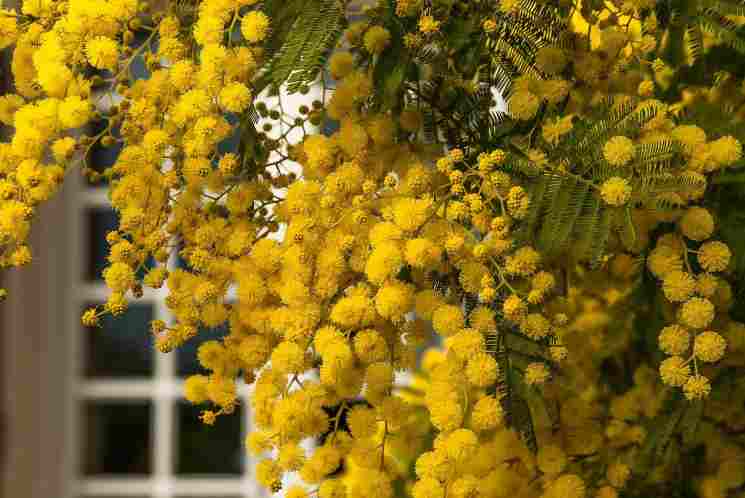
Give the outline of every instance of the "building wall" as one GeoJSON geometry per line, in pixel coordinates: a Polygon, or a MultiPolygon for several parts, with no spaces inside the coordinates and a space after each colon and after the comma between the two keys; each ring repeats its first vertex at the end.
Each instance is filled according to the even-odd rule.
{"type": "MultiPolygon", "coordinates": [[[[0,480],[0,497],[52,498],[64,495],[64,460],[62,456],[65,418],[65,345],[68,332],[62,325],[61,300],[65,290],[59,287],[64,280],[66,254],[64,193],[44,206],[36,216],[30,242],[34,258],[32,264],[25,268],[5,270],[0,278],[10,296],[0,307],[0,411],[0,480]]],[[[0,54],[0,90],[4,95],[10,88],[10,48],[0,54]]],[[[14,7],[18,0],[2,0],[3,7],[14,7]]],[[[0,131],[0,136],[8,134],[6,129],[0,131]]]]}
{"type": "Polygon", "coordinates": [[[65,293],[57,285],[64,270],[64,220],[63,197],[59,196],[43,208],[35,220],[35,226],[31,241],[34,260],[29,267],[7,271],[2,280],[10,295],[2,307],[2,391],[4,456],[1,488],[3,497],[50,498],[63,495],[65,482],[64,457],[64,432],[67,400],[65,396],[65,355],[68,331],[64,329],[60,305],[65,293]]]}

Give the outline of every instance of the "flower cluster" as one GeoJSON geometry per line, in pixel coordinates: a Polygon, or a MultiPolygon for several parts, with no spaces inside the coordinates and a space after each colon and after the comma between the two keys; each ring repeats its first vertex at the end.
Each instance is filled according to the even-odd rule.
{"type": "Polygon", "coordinates": [[[671,386],[682,387],[687,399],[698,399],[707,397],[711,390],[709,378],[704,375],[703,364],[719,362],[724,356],[727,348],[727,339],[711,328],[724,324],[724,317],[717,319],[717,313],[724,315],[731,305],[732,293],[728,283],[716,275],[727,270],[731,259],[731,251],[725,243],[708,239],[714,234],[715,221],[710,212],[703,207],[693,206],[679,214],[677,225],[679,232],[671,232],[658,239],[647,260],[648,269],[662,282],[662,288],[665,298],[676,306],[676,323],[665,326],[659,333],[659,348],[670,357],[660,363],[660,374],[664,383],[671,386]]]}
{"type": "Polygon", "coordinates": [[[90,182],[104,181],[120,224],[105,236],[110,248],[102,278],[111,292],[105,304],[84,311],[82,324],[97,328],[104,314],[120,315],[148,289],[163,289],[171,321],[153,320],[149,331],[156,349],[166,354],[213,328],[227,331],[197,347],[202,373],[185,381],[185,398],[204,407],[199,418],[208,426],[237,411],[240,384],[251,385],[252,430],[245,445],[259,459],[255,477],[264,487],[292,498],[376,497],[448,498],[673,496],[732,497],[745,483],[741,373],[745,358],[745,326],[735,321],[743,256],[727,198],[741,181],[742,150],[745,89],[740,76],[696,62],[735,35],[728,16],[721,38],[688,23],[697,16],[654,0],[600,2],[512,0],[467,2],[399,0],[366,6],[360,19],[353,3],[319,0],[311,10],[297,3],[248,0],[171,1],[157,7],[138,0],[26,0],[18,10],[0,9],[0,48],[11,47],[14,93],[0,97],[0,122],[13,130],[0,146],[0,266],[21,266],[32,260],[27,241],[35,208],[58,189],[68,170],[79,169],[90,182]],[[318,98],[290,110],[280,90],[305,92],[314,80],[321,90],[318,98]],[[112,166],[92,165],[93,146],[119,149],[112,166]],[[682,459],[671,455],[690,442],[707,449],[682,459]],[[697,476],[688,487],[677,489],[681,464],[697,476]],[[332,14],[339,16],[338,31],[318,29],[332,14]],[[497,109],[496,87],[505,90],[506,114],[497,109]],[[95,121],[106,125],[94,136],[84,134],[95,121]],[[301,483],[281,489],[289,473],[301,483]],[[137,78],[133,66],[143,66],[147,75],[137,78]],[[696,435],[681,432],[690,419],[696,435]],[[672,64],[679,51],[689,59],[672,64]]]}

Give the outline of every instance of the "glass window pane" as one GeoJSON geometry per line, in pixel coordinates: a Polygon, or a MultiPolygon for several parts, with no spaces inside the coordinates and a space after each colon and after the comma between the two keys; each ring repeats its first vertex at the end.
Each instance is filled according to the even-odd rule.
{"type": "Polygon", "coordinates": [[[223,325],[213,329],[200,329],[196,337],[191,339],[176,350],[177,360],[177,372],[179,376],[187,376],[200,373],[206,373],[201,367],[197,359],[197,352],[199,345],[209,340],[214,340],[225,336],[228,332],[227,325],[223,325]]]}
{"type": "Polygon", "coordinates": [[[176,460],[176,474],[241,474],[244,461],[244,452],[241,434],[241,424],[242,410],[238,406],[234,414],[221,416],[215,424],[211,426],[201,422],[198,417],[203,408],[182,401],[177,408],[178,414],[176,460]]]}
{"type": "MultiPolygon", "coordinates": [[[[113,317],[108,314],[101,318],[101,328],[83,329],[86,344],[84,373],[86,377],[143,377],[152,375],[154,350],[149,329],[149,323],[154,317],[154,311],[152,305],[146,304],[132,304],[121,317],[113,317]]],[[[90,303],[86,308],[94,305],[90,303]]]]}
{"type": "MultiPolygon", "coordinates": [[[[100,140],[91,146],[90,151],[87,157],[87,166],[97,172],[102,173],[115,164],[117,158],[123,147],[122,142],[115,142],[106,148],[100,140]]],[[[89,136],[94,137],[105,131],[109,125],[109,120],[104,118],[91,122],[90,127],[89,136]]],[[[98,182],[89,182],[89,186],[98,187],[107,185],[108,181],[102,177],[98,182]]],[[[112,131],[114,136],[119,136],[119,125],[113,127],[112,131]]]]}
{"type": "Polygon", "coordinates": [[[102,279],[102,272],[107,265],[108,247],[106,240],[106,235],[109,231],[116,230],[118,226],[118,218],[114,210],[108,209],[89,209],[86,217],[87,223],[87,232],[88,258],[86,272],[86,280],[91,281],[102,279]]]}
{"type": "Polygon", "coordinates": [[[151,430],[152,408],[148,401],[91,401],[84,404],[82,426],[85,436],[82,446],[82,459],[84,475],[106,474],[151,474],[151,454],[152,438],[151,430]]]}

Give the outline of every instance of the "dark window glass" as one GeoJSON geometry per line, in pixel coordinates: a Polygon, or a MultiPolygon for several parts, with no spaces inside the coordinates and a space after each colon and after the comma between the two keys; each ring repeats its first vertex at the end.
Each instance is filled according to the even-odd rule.
{"type": "MultiPolygon", "coordinates": [[[[105,148],[99,139],[90,149],[87,158],[87,166],[92,169],[100,173],[104,173],[104,171],[114,165],[123,147],[123,143],[118,141],[105,148]]],[[[93,122],[89,126],[88,135],[92,137],[97,136],[108,128],[109,120],[104,118],[93,122]]],[[[88,184],[92,186],[104,186],[109,183],[103,176],[99,181],[88,184]]],[[[115,126],[112,130],[114,137],[119,137],[119,127],[115,126]]]]}
{"type": "Polygon", "coordinates": [[[151,305],[139,304],[132,304],[122,316],[114,318],[108,314],[101,318],[101,327],[82,331],[84,335],[86,344],[84,373],[86,377],[143,377],[152,375],[154,350],[149,331],[149,324],[153,317],[153,309],[151,305]]]}
{"type": "Polygon", "coordinates": [[[193,338],[176,350],[177,360],[177,372],[179,376],[187,376],[205,372],[200,365],[197,359],[197,352],[199,345],[209,340],[215,340],[224,337],[228,332],[226,324],[213,329],[200,329],[196,337],[193,338]]]}
{"type": "Polygon", "coordinates": [[[152,467],[151,457],[152,437],[151,431],[152,411],[151,403],[144,401],[110,401],[90,401],[83,405],[82,427],[84,435],[81,458],[84,474],[88,475],[111,474],[115,475],[150,474],[152,467]]]}
{"type": "MultiPolygon", "coordinates": [[[[240,129],[238,126],[240,119],[235,114],[226,114],[226,119],[233,127],[231,133],[223,140],[218,145],[218,150],[219,154],[224,154],[230,152],[237,153],[240,142],[240,129]]],[[[214,161],[215,167],[218,161],[214,161]]]]}
{"type": "Polygon", "coordinates": [[[106,240],[106,235],[109,231],[116,230],[118,226],[118,218],[116,212],[110,209],[89,209],[86,217],[87,223],[87,237],[88,253],[86,273],[86,279],[90,281],[98,280],[102,279],[102,272],[107,265],[108,247],[106,240]]]}
{"type": "Polygon", "coordinates": [[[242,410],[238,406],[234,414],[220,416],[217,422],[213,425],[207,425],[201,422],[198,417],[203,408],[183,402],[178,404],[178,424],[176,430],[178,440],[176,452],[177,459],[176,466],[176,473],[197,475],[206,474],[241,474],[244,463],[245,450],[242,445],[241,428],[242,410]]]}

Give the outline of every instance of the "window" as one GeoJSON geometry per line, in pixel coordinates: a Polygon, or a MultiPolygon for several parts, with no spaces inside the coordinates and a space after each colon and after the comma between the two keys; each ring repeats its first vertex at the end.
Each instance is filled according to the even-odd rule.
{"type": "MultiPolygon", "coordinates": [[[[182,385],[185,377],[202,371],[195,357],[200,342],[221,337],[228,332],[223,328],[202,331],[182,348],[167,354],[160,353],[153,347],[148,323],[154,319],[171,320],[164,303],[168,289],[146,289],[143,298],[132,301],[128,310],[121,318],[104,318],[100,329],[85,329],[80,323],[80,312],[91,305],[105,303],[109,292],[100,278],[107,256],[106,233],[117,226],[116,214],[109,206],[105,187],[88,185],[82,177],[70,175],[68,186],[69,254],[78,255],[70,264],[69,272],[72,276],[71,292],[66,293],[67,323],[71,330],[70,363],[73,367],[69,381],[73,402],[70,431],[68,439],[72,488],[71,498],[135,497],[150,498],[244,498],[266,496],[266,492],[254,481],[254,463],[244,448],[243,441],[251,423],[248,385],[239,387],[241,403],[235,415],[223,417],[213,426],[206,426],[197,419],[200,409],[184,401],[182,385]]],[[[319,97],[317,90],[305,95],[283,96],[284,109],[297,108],[319,97]]],[[[116,151],[94,150],[94,161],[105,164],[114,163],[116,151]]],[[[182,264],[175,253],[168,265],[172,268],[182,264]]],[[[267,105],[273,109],[273,102],[266,99],[267,105]]],[[[278,128],[271,133],[281,134],[283,130],[278,128]]]]}
{"type": "MultiPolygon", "coordinates": [[[[213,497],[218,495],[232,498],[261,496],[262,492],[253,479],[253,469],[242,442],[250,423],[247,386],[241,386],[241,407],[234,416],[222,418],[215,426],[204,426],[197,418],[199,410],[185,401],[182,395],[182,378],[199,370],[194,355],[199,342],[225,334],[219,330],[204,331],[182,351],[163,354],[154,349],[149,332],[149,322],[154,319],[170,320],[163,301],[168,289],[146,290],[143,298],[133,301],[128,311],[119,319],[105,318],[100,329],[84,329],[80,323],[80,312],[88,306],[105,302],[109,293],[99,276],[106,263],[106,233],[116,227],[116,215],[109,206],[104,187],[89,186],[81,177],[70,175],[68,189],[69,254],[79,255],[70,261],[69,273],[73,276],[69,291],[64,297],[67,310],[67,323],[71,330],[70,363],[73,367],[69,380],[74,417],[68,440],[72,481],[71,498],[134,497],[152,498],[213,497]]],[[[99,151],[96,158],[105,160],[104,151],[99,151]]]]}

